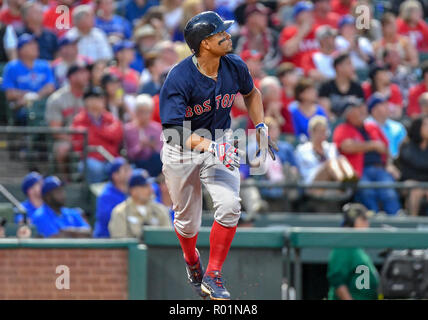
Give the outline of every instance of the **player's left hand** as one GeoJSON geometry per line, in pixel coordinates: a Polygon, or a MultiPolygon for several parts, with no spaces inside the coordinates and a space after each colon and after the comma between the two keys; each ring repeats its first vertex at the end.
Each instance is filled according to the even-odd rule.
{"type": "Polygon", "coordinates": [[[273,160],[277,159],[276,158],[275,155],[273,151],[279,151],[277,144],[273,141],[270,138],[268,134],[268,128],[266,124],[264,123],[259,123],[256,127],[256,131],[258,147],[256,153],[256,157],[258,157],[261,153],[262,157],[263,162],[264,161],[266,160],[267,152],[268,152],[273,160]]]}

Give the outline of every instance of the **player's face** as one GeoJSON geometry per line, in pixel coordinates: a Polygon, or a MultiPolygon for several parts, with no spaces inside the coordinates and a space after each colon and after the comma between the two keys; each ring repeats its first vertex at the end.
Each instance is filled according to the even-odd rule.
{"type": "Polygon", "coordinates": [[[207,49],[212,53],[219,56],[222,56],[230,52],[232,52],[232,46],[231,35],[225,31],[218,33],[204,40],[205,42],[206,40],[206,49],[207,49]]]}

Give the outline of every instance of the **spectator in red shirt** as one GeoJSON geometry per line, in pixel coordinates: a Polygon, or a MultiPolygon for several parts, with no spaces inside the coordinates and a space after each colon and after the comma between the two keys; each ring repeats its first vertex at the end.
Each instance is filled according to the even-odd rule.
{"type": "MultiPolygon", "coordinates": [[[[119,149],[122,141],[123,133],[121,122],[117,119],[109,112],[105,110],[105,100],[104,93],[101,88],[95,87],[86,91],[83,98],[85,107],[82,111],[77,114],[72,123],[72,128],[79,129],[86,129],[88,132],[88,146],[101,146],[114,157],[119,157],[119,149]]],[[[88,153],[88,157],[86,160],[86,177],[89,183],[105,182],[108,178],[107,172],[109,167],[109,163],[101,153],[93,151],[88,153]]],[[[76,134],[72,137],[74,150],[78,152],[83,152],[83,143],[84,139],[83,135],[76,134]]],[[[80,162],[80,169],[83,170],[83,162],[80,162]]]]}
{"type": "Polygon", "coordinates": [[[125,93],[130,94],[136,94],[138,89],[139,81],[139,73],[135,70],[130,67],[130,65],[133,61],[135,57],[135,47],[134,43],[128,40],[124,40],[117,43],[114,47],[114,52],[116,63],[116,65],[109,68],[108,71],[116,76],[121,80],[125,93]]]}
{"type": "Polygon", "coordinates": [[[23,27],[23,23],[20,10],[23,5],[26,1],[24,0],[8,0],[7,3],[7,7],[6,7],[0,11],[0,22],[1,22],[6,25],[10,25],[14,27],[15,29],[23,27]]]}
{"type": "Polygon", "coordinates": [[[317,27],[325,25],[327,25],[333,28],[337,28],[338,23],[340,18],[340,15],[332,11],[331,8],[330,0],[312,0],[312,1],[314,5],[314,9],[313,14],[314,14],[315,26],[317,27]]]}
{"type": "Polygon", "coordinates": [[[340,16],[345,16],[343,15],[351,14],[352,12],[353,7],[356,5],[357,1],[355,0],[331,0],[331,9],[332,11],[340,16]]]}
{"type": "Polygon", "coordinates": [[[288,61],[293,63],[297,68],[306,69],[302,62],[305,55],[309,55],[318,49],[319,45],[315,37],[315,26],[313,14],[313,5],[309,2],[305,1],[301,1],[294,6],[293,13],[293,17],[295,21],[295,24],[284,28],[281,33],[279,43],[283,56],[283,60],[284,62],[288,61]]]}
{"type": "MultiPolygon", "coordinates": [[[[367,116],[367,107],[361,100],[355,99],[349,99],[346,106],[345,113],[345,122],[336,127],[333,134],[333,140],[339,150],[349,161],[359,176],[361,182],[394,182],[394,178],[386,169],[388,153],[388,142],[381,130],[376,124],[363,122],[367,116]]],[[[368,209],[376,212],[380,211],[379,202],[382,208],[388,214],[396,214],[400,209],[399,197],[394,189],[369,189],[360,189],[357,193],[356,200],[364,204],[368,209]]]]}
{"type": "Polygon", "coordinates": [[[428,91],[428,61],[424,61],[421,66],[422,74],[422,80],[420,83],[413,87],[409,90],[409,94],[407,110],[407,115],[413,118],[416,118],[421,112],[420,105],[419,107],[418,100],[419,98],[423,93],[428,91]]]}
{"type": "Polygon", "coordinates": [[[400,89],[397,84],[391,83],[391,75],[387,67],[379,65],[375,65],[370,69],[369,76],[370,80],[363,83],[362,86],[364,94],[366,100],[373,94],[377,92],[381,94],[382,96],[387,98],[388,102],[389,113],[389,117],[393,119],[399,119],[402,117],[403,105],[403,100],[402,95],[400,89]]]}
{"type": "Polygon", "coordinates": [[[294,134],[294,128],[292,119],[291,114],[288,108],[289,104],[294,100],[294,91],[299,79],[298,73],[295,67],[292,63],[286,62],[280,65],[277,70],[277,76],[280,81],[282,86],[281,95],[282,108],[281,109],[281,114],[284,120],[284,122],[281,128],[281,133],[294,134]]]}
{"type": "Polygon", "coordinates": [[[421,4],[415,0],[407,0],[400,5],[400,16],[397,20],[397,25],[398,33],[404,35],[408,36],[412,42],[419,52],[423,51],[424,52],[428,52],[428,27],[427,23],[423,19],[423,13],[421,4]]]}

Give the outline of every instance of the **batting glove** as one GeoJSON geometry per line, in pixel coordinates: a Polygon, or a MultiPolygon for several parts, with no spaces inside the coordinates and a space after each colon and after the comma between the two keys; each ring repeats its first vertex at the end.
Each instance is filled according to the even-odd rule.
{"type": "Polygon", "coordinates": [[[256,127],[256,132],[259,138],[258,141],[258,147],[256,153],[257,158],[260,154],[262,152],[263,161],[267,160],[266,159],[266,154],[268,151],[270,155],[273,160],[277,159],[276,158],[275,155],[273,151],[279,151],[277,144],[273,141],[270,138],[268,134],[268,128],[266,124],[264,123],[259,123],[256,127]],[[265,142],[267,139],[267,147],[265,142]]]}
{"type": "Polygon", "coordinates": [[[216,158],[220,160],[229,170],[233,171],[236,168],[234,167],[239,168],[239,164],[240,160],[239,158],[238,149],[229,143],[221,143],[221,144],[214,142],[213,141],[208,149],[208,152],[212,153],[216,158]]]}

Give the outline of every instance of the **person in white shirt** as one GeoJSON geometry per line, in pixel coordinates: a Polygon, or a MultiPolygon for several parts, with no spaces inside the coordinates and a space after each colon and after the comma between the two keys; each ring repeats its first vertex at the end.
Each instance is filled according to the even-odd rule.
{"type": "Polygon", "coordinates": [[[73,21],[74,27],[66,33],[66,36],[71,38],[78,39],[78,46],[79,54],[88,57],[93,61],[104,60],[111,60],[113,57],[112,49],[104,32],[94,26],[94,15],[92,7],[88,5],[79,5],[73,11],[73,21]]]}
{"type": "Polygon", "coordinates": [[[315,81],[322,81],[331,79],[335,78],[336,74],[333,64],[333,54],[335,50],[335,38],[337,34],[336,30],[331,27],[327,25],[323,25],[318,28],[316,32],[316,38],[318,41],[320,46],[319,51],[314,52],[312,55],[312,63],[314,68],[308,71],[308,76],[315,81]]]}
{"type": "Polygon", "coordinates": [[[310,141],[303,144],[298,145],[295,154],[296,160],[301,174],[305,183],[309,184],[315,181],[353,181],[357,180],[357,176],[352,167],[345,157],[339,155],[336,145],[327,141],[328,131],[328,126],[327,119],[322,116],[314,116],[309,122],[309,127],[310,141]]]}

